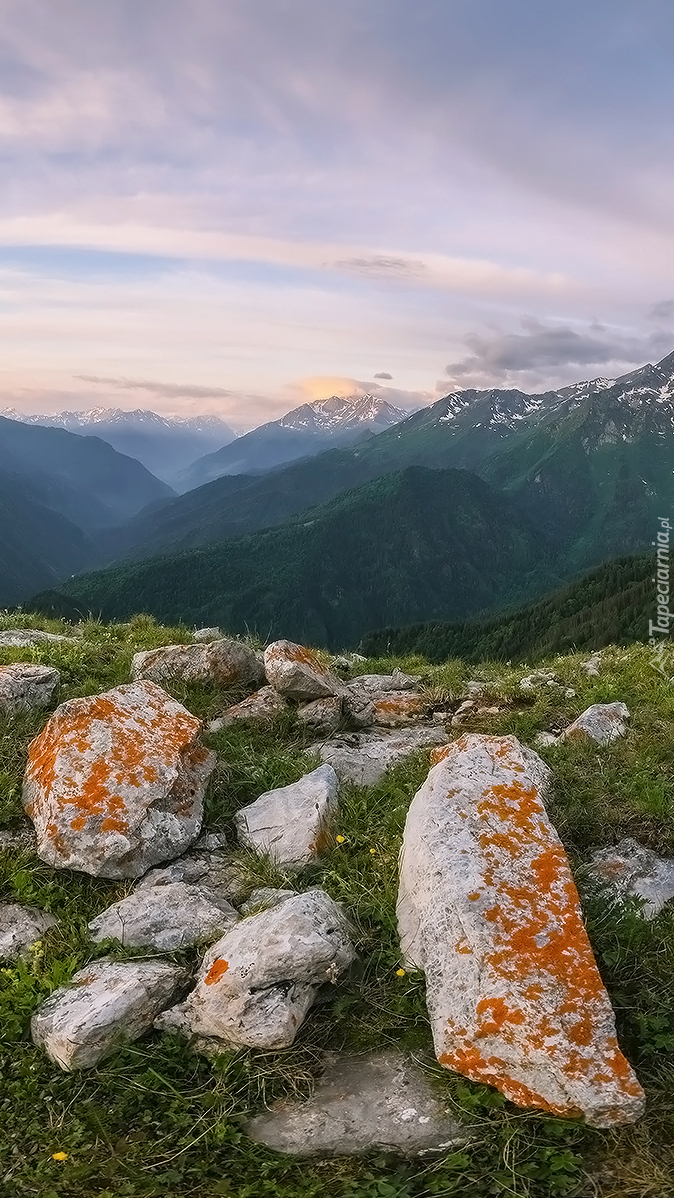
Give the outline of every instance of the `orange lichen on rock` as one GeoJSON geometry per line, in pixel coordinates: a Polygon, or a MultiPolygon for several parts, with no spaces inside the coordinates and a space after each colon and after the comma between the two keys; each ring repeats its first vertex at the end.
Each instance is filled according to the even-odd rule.
{"type": "Polygon", "coordinates": [[[151,681],[139,681],[100,695],[75,699],[60,706],[30,746],[24,785],[24,806],[34,822],[38,836],[38,851],[45,860],[109,877],[135,876],[160,860],[176,855],[171,840],[176,842],[178,851],[193,839],[200,824],[203,786],[213,764],[209,753],[197,741],[202,723],[151,681]],[[56,862],[45,844],[46,837],[64,860],[56,862]],[[154,849],[146,842],[155,837],[154,849]],[[148,821],[150,809],[157,813],[148,821]]]}
{"type": "Polygon", "coordinates": [[[213,963],[204,979],[204,985],[210,986],[216,983],[229,969],[229,962],[221,958],[217,958],[213,963]]]}
{"type": "Polygon", "coordinates": [[[590,1124],[604,1126],[637,1118],[643,1106],[642,1090],[617,1045],[612,1008],[597,968],[583,923],[578,897],[564,849],[546,814],[543,798],[550,774],[541,759],[513,739],[466,734],[436,754],[437,762],[410,807],[403,846],[399,908],[401,938],[406,958],[426,969],[428,1002],[439,1061],[475,1080],[494,1085],[519,1105],[540,1107],[571,1118],[583,1113],[590,1124]]]}

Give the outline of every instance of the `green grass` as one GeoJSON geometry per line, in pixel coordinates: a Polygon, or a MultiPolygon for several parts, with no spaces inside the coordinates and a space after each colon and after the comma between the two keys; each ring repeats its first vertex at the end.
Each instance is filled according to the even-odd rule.
{"type": "MultiPolygon", "coordinates": [[[[476,1086],[430,1063],[431,1044],[421,973],[396,974],[401,965],[395,920],[398,854],[407,808],[428,767],[427,753],[401,764],[373,789],[344,788],[334,840],[322,860],[298,878],[285,876],[263,859],[240,855],[255,884],[321,885],[349,911],[359,958],[344,981],[324,988],[292,1048],[272,1053],[233,1050],[210,1059],[193,1055],[180,1039],[155,1034],[119,1051],[94,1070],[65,1075],[30,1043],[29,1020],[39,1001],[106,948],[88,942],[85,923],[129,887],[47,868],[28,850],[0,849],[0,888],[4,898],[36,903],[60,919],[27,960],[0,968],[0,1194],[46,1198],[178,1198],[259,1198],[425,1198],[429,1196],[540,1198],[562,1194],[596,1198],[663,1198],[674,1193],[674,917],[671,907],[648,925],[630,907],[618,914],[597,896],[584,901],[589,933],[617,1015],[620,1040],[648,1094],[647,1115],[634,1127],[604,1132],[522,1111],[485,1087],[476,1086]],[[243,1129],[244,1117],[278,1096],[309,1093],[324,1048],[362,1050],[390,1044],[415,1051],[451,1107],[473,1122],[468,1146],[433,1161],[405,1162],[381,1155],[360,1161],[300,1162],[278,1156],[250,1142],[243,1129]],[[52,1160],[58,1150],[69,1154],[63,1163],[52,1160]]],[[[435,668],[422,659],[380,659],[359,664],[359,673],[400,667],[423,675],[425,685],[444,702],[455,702],[470,677],[484,683],[484,706],[500,705],[498,715],[471,714],[463,729],[515,734],[530,745],[540,729],[561,729],[591,702],[623,699],[633,713],[627,737],[605,750],[572,742],[542,750],[556,777],[550,811],[577,872],[596,847],[630,834],[664,855],[674,856],[674,691],[650,668],[647,648],[607,649],[599,678],[586,678],[578,655],[548,661],[575,699],[552,687],[523,697],[518,684],[527,668],[486,662],[468,667],[457,659],[435,668]]],[[[207,795],[207,828],[231,831],[234,812],[265,790],[298,779],[311,765],[304,734],[290,715],[261,728],[239,725],[206,738],[220,758],[207,795]]],[[[127,681],[131,656],[139,649],[190,638],[185,629],[164,629],[141,617],[123,626],[84,625],[78,644],[3,651],[0,660],[37,660],[57,665],[64,675],[59,700],[127,681]]],[[[19,796],[27,744],[44,723],[45,714],[0,725],[0,821],[15,832],[26,827],[19,796]]],[[[238,696],[202,688],[171,688],[195,713],[210,719],[238,696]]],[[[41,627],[68,633],[69,628],[43,620],[41,627]]],[[[176,959],[196,962],[196,951],[176,959]]]]}

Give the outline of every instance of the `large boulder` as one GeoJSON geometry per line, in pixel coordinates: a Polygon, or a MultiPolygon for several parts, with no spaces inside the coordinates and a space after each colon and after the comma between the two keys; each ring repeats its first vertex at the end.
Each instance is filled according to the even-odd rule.
{"type": "Polygon", "coordinates": [[[327,696],[320,699],[315,699],[297,709],[297,720],[310,734],[328,737],[336,732],[343,723],[344,711],[344,702],[342,696],[327,696]]]}
{"type": "Polygon", "coordinates": [[[331,765],[322,765],[290,785],[264,793],[251,804],[236,813],[235,820],[240,844],[268,855],[278,866],[298,869],[314,860],[326,846],[329,826],[336,814],[339,786],[337,775],[331,765]]]}
{"type": "Polygon", "coordinates": [[[37,942],[46,931],[57,923],[56,919],[48,913],[35,907],[11,902],[0,903],[0,959],[13,959],[23,955],[37,942]]]}
{"type": "Polygon", "coordinates": [[[598,850],[592,858],[589,869],[590,876],[604,886],[620,901],[634,897],[642,900],[641,912],[645,919],[653,919],[674,896],[674,859],[665,859],[630,838],[625,838],[614,847],[598,850]]]}
{"type": "Polygon", "coordinates": [[[241,685],[257,688],[264,680],[264,668],[256,653],[247,645],[232,638],[186,645],[172,645],[134,654],[132,662],[132,678],[137,679],[148,679],[156,683],[174,680],[191,683],[200,682],[214,683],[225,688],[241,685]]]}
{"type": "Polygon", "coordinates": [[[606,704],[593,704],[582,713],[560,736],[559,740],[580,739],[590,739],[604,746],[624,735],[626,731],[625,720],[629,719],[630,714],[626,706],[622,701],[606,704]]]}
{"type": "Polygon", "coordinates": [[[172,952],[200,943],[212,942],[236,923],[239,917],[235,908],[225,900],[217,901],[213,892],[196,885],[179,881],[163,886],[148,886],[137,889],[99,914],[88,925],[92,939],[98,942],[109,939],[119,940],[125,947],[147,947],[162,952],[172,952]]]}
{"type": "Polygon", "coordinates": [[[76,973],[70,986],[59,988],[50,995],[31,1019],[31,1032],[34,1043],[44,1048],[50,1059],[66,1071],[94,1066],[121,1045],[135,1040],[149,1030],[159,1012],[173,1000],[187,980],[187,972],[168,961],[139,959],[116,963],[103,957],[76,973]]]}
{"type": "Polygon", "coordinates": [[[420,677],[408,675],[397,669],[388,675],[360,675],[347,684],[344,700],[352,724],[357,728],[366,728],[375,725],[394,727],[417,722],[429,711],[429,703],[421,698],[415,690],[420,677]]]}
{"type": "Polygon", "coordinates": [[[618,1044],[612,1007],[601,980],[583,922],[577,893],[564,849],[548,818],[543,802],[551,772],[538,756],[514,738],[467,734],[432,755],[435,764],[411,805],[406,822],[401,858],[398,921],[404,960],[426,973],[427,1001],[439,1063],[477,1081],[495,1086],[519,1106],[540,1108],[565,1117],[584,1116],[590,1125],[604,1127],[635,1120],[643,1111],[644,1095],[618,1044]]]}
{"type": "Polygon", "coordinates": [[[186,1034],[215,1039],[230,1045],[275,1049],[291,1046],[322,982],[335,982],[355,957],[347,923],[341,908],[323,891],[315,888],[242,920],[206,953],[195,988],[182,1005],[164,1013],[157,1021],[158,1028],[182,1030],[186,1034]]]}
{"type": "Polygon", "coordinates": [[[280,1100],[247,1123],[246,1132],[250,1137],[276,1152],[305,1157],[355,1156],[371,1152],[393,1152],[409,1157],[445,1152],[466,1142],[471,1130],[461,1125],[445,1106],[424,1072],[411,1056],[391,1048],[365,1055],[331,1053],[327,1055],[326,1066],[311,1097],[303,1102],[291,1099],[280,1100]]]}
{"type": "Polygon", "coordinates": [[[265,722],[285,712],[288,708],[287,702],[269,685],[258,690],[239,703],[232,706],[220,717],[210,723],[208,727],[209,732],[215,733],[232,724],[244,720],[256,722],[265,722]]]}
{"type": "Polygon", "coordinates": [[[16,663],[0,667],[0,712],[6,714],[41,709],[49,705],[55,690],[60,682],[60,674],[57,669],[39,664],[27,663],[16,663]]]}
{"type": "Polygon", "coordinates": [[[53,867],[74,869],[105,878],[133,878],[141,875],[150,867],[178,856],[196,839],[201,827],[205,786],[216,760],[199,742],[201,722],[151,681],[142,681],[121,686],[103,694],[71,700],[59,707],[30,746],[23,793],[24,807],[36,827],[39,857],[53,867]]]}
{"type": "Polygon", "coordinates": [[[299,701],[306,701],[331,695],[338,695],[344,693],[344,684],[324,666],[314,652],[303,646],[284,640],[279,640],[269,645],[264,652],[264,662],[266,677],[275,690],[286,698],[299,701]]]}
{"type": "Polygon", "coordinates": [[[324,763],[332,766],[340,779],[362,786],[376,785],[391,767],[412,754],[424,748],[445,743],[447,734],[442,727],[435,725],[402,729],[393,731],[365,731],[346,735],[336,739],[310,746],[307,752],[317,754],[324,763]]]}

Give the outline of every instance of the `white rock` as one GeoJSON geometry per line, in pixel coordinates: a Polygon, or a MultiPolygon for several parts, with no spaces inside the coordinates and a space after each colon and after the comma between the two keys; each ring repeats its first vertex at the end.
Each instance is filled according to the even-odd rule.
{"type": "Polygon", "coordinates": [[[316,735],[330,735],[337,731],[343,723],[344,707],[342,698],[337,696],[327,696],[321,699],[313,700],[297,710],[297,719],[310,732],[316,735]]]}
{"type": "Polygon", "coordinates": [[[535,743],[538,747],[545,748],[554,745],[558,743],[558,738],[553,734],[546,731],[542,731],[536,736],[535,743]]]}
{"type": "Polygon", "coordinates": [[[16,903],[0,903],[0,959],[14,959],[26,953],[30,946],[38,941],[47,929],[56,925],[57,921],[53,916],[35,907],[16,903]]]}
{"type": "Polygon", "coordinates": [[[564,694],[566,699],[576,697],[576,691],[572,688],[566,688],[564,694]]]}
{"type": "Polygon", "coordinates": [[[674,896],[674,859],[663,859],[631,838],[625,838],[614,847],[600,850],[593,856],[590,866],[590,875],[600,882],[609,886],[618,900],[635,897],[645,900],[640,911],[647,920],[653,919],[674,896]]]}
{"type": "Polygon", "coordinates": [[[240,720],[246,720],[264,722],[272,719],[287,710],[289,705],[272,687],[267,686],[258,690],[241,702],[229,708],[223,716],[211,722],[208,726],[209,732],[214,733],[240,720]]]}
{"type": "Polygon", "coordinates": [[[343,694],[344,684],[323,665],[315,653],[303,646],[281,639],[269,645],[264,652],[264,662],[267,679],[274,689],[287,698],[300,701],[306,701],[331,695],[343,694]]]}
{"type": "Polygon", "coordinates": [[[204,643],[166,646],[152,650],[135,654],[132,660],[132,678],[137,679],[148,679],[157,683],[175,679],[185,682],[206,682],[215,683],[225,688],[237,685],[257,687],[264,681],[264,669],[257,655],[247,644],[231,639],[223,639],[204,643]]]}
{"type": "Polygon", "coordinates": [[[392,731],[368,731],[350,734],[327,742],[310,746],[308,753],[317,753],[324,763],[332,765],[339,778],[363,786],[371,786],[380,781],[390,767],[423,748],[444,743],[447,735],[441,725],[408,728],[392,731]]]}
{"type": "Polygon", "coordinates": [[[583,669],[589,677],[598,676],[600,672],[601,660],[599,656],[595,654],[590,657],[587,661],[581,664],[581,669],[583,669]]]}
{"type": "Polygon", "coordinates": [[[437,762],[411,804],[405,828],[401,858],[398,918],[404,961],[426,971],[427,1003],[439,1063],[477,1081],[494,1085],[518,1105],[542,1108],[567,1118],[583,1114],[590,1125],[602,1127],[635,1120],[643,1112],[643,1092],[618,1046],[612,1008],[595,963],[566,854],[543,806],[551,773],[539,757],[514,738],[466,734],[432,755],[437,762]]]}
{"type": "Polygon", "coordinates": [[[327,981],[335,981],[355,958],[346,919],[340,907],[323,890],[313,889],[289,899],[272,908],[242,920],[206,953],[196,986],[183,1004],[159,1017],[155,1026],[217,1039],[228,1044],[269,1049],[283,1048],[292,1044],[320,986],[327,981]]]}
{"type": "Polygon", "coordinates": [[[193,633],[193,640],[198,643],[208,642],[221,639],[222,635],[220,629],[217,627],[208,627],[204,628],[195,629],[193,633]]]}
{"type": "MultiPolygon", "coordinates": [[[[230,903],[236,906],[250,895],[252,887],[246,870],[241,861],[222,844],[211,844],[217,837],[207,836],[200,838],[192,851],[162,867],[150,870],[137,884],[137,890],[147,887],[166,887],[179,882],[196,885],[213,895],[215,904],[230,903]]],[[[219,833],[216,841],[225,840],[219,833]]]]}
{"type": "Polygon", "coordinates": [[[625,734],[626,728],[624,721],[629,719],[630,714],[625,704],[620,701],[608,704],[595,704],[586,709],[560,736],[560,740],[588,737],[602,745],[607,745],[625,734]]]}
{"type": "Polygon", "coordinates": [[[135,1040],[147,1031],[160,1011],[173,1000],[189,976],[181,968],[162,960],[136,960],[117,962],[104,958],[92,963],[74,975],[71,985],[54,991],[33,1016],[31,1030],[34,1043],[44,1048],[50,1059],[66,1071],[94,1066],[122,1044],[135,1040]]]}
{"type": "Polygon", "coordinates": [[[60,682],[60,673],[56,668],[30,663],[17,663],[0,667],[0,712],[7,714],[44,708],[49,704],[56,688],[60,682]]]}
{"type": "Polygon", "coordinates": [[[529,691],[544,686],[556,686],[560,685],[556,675],[551,670],[540,669],[523,678],[520,682],[520,689],[524,691],[529,691]]]}
{"type": "Polygon", "coordinates": [[[470,1130],[461,1125],[444,1105],[423,1071],[410,1055],[388,1049],[361,1056],[348,1053],[327,1055],[326,1066],[311,1098],[304,1102],[281,1100],[249,1122],[245,1129],[249,1136],[276,1152],[311,1157],[354,1156],[374,1151],[393,1152],[412,1157],[441,1152],[466,1142],[470,1130]]]}
{"type": "Polygon", "coordinates": [[[475,680],[471,680],[466,683],[465,691],[469,699],[470,698],[478,698],[483,695],[487,687],[486,683],[475,680]]]}
{"type": "Polygon", "coordinates": [[[339,784],[335,770],[329,765],[322,765],[296,782],[284,787],[264,793],[254,802],[236,813],[235,820],[240,843],[260,853],[268,854],[276,865],[292,868],[298,868],[316,859],[326,845],[329,826],[337,812],[339,784]]]}
{"type": "Polygon", "coordinates": [[[22,648],[45,644],[71,644],[78,643],[76,637],[70,637],[48,633],[38,630],[17,628],[0,630],[0,648],[22,648]]]}
{"type": "Polygon", "coordinates": [[[137,889],[99,914],[88,925],[93,940],[98,942],[108,939],[118,940],[127,947],[147,947],[162,952],[170,952],[203,942],[213,942],[238,921],[238,913],[232,905],[225,901],[216,903],[214,893],[198,885],[175,882],[162,886],[147,886],[137,889]]]}
{"type": "Polygon", "coordinates": [[[297,892],[289,889],[263,887],[253,890],[246,902],[241,905],[240,910],[242,915],[250,915],[271,908],[296,896],[297,892]]]}
{"type": "Polygon", "coordinates": [[[411,676],[396,668],[392,673],[387,675],[383,674],[357,675],[348,685],[349,691],[365,690],[371,695],[377,696],[390,691],[411,691],[415,690],[420,680],[420,676],[411,676]]]}
{"type": "Polygon", "coordinates": [[[127,684],[100,695],[71,700],[57,708],[40,735],[30,745],[23,794],[24,806],[37,831],[39,858],[58,868],[70,868],[106,878],[138,877],[151,866],[178,856],[196,839],[201,827],[204,791],[216,758],[198,742],[201,722],[151,681],[127,684]]]}

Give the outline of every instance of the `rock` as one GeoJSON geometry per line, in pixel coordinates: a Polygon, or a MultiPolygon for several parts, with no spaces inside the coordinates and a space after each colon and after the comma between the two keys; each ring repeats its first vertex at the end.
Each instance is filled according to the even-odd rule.
{"type": "Polygon", "coordinates": [[[222,639],[222,635],[220,629],[217,627],[208,627],[206,628],[195,629],[193,632],[193,638],[194,642],[201,643],[209,642],[222,639]]]}
{"type": "Polygon", "coordinates": [[[88,925],[93,940],[98,942],[108,939],[118,940],[127,947],[147,947],[162,952],[171,952],[202,942],[212,942],[236,923],[239,917],[235,907],[223,900],[216,904],[213,892],[196,885],[183,882],[175,882],[162,886],[147,886],[137,889],[99,914],[88,925]]]}
{"type": "Polygon", "coordinates": [[[223,846],[216,844],[209,847],[209,841],[216,838],[210,836],[200,838],[192,851],[163,867],[150,870],[138,883],[137,889],[148,887],[166,887],[178,882],[196,885],[212,894],[216,905],[225,902],[236,906],[250,895],[252,885],[248,878],[248,873],[241,861],[223,846]]]}
{"type": "Polygon", "coordinates": [[[589,677],[598,676],[600,672],[601,660],[598,655],[594,654],[585,662],[581,663],[581,667],[589,677]]]}
{"type": "Polygon", "coordinates": [[[322,982],[334,982],[355,958],[347,923],[341,908],[323,891],[315,888],[243,920],[207,951],[195,989],[180,1006],[164,1013],[155,1023],[159,1029],[175,1029],[198,1036],[213,1037],[227,1044],[269,1049],[291,1046],[322,982]]]}
{"type": "Polygon", "coordinates": [[[347,671],[351,669],[352,662],[346,656],[340,655],[333,658],[332,664],[334,668],[347,671]]]}
{"type": "Polygon", "coordinates": [[[47,666],[29,663],[17,663],[0,667],[0,712],[7,714],[44,708],[49,704],[56,688],[60,682],[60,674],[58,670],[47,666]]]}
{"type": "Polygon", "coordinates": [[[618,901],[633,897],[645,900],[640,911],[647,920],[653,919],[674,896],[674,859],[662,859],[654,852],[630,838],[625,838],[614,847],[600,850],[593,855],[588,873],[598,881],[609,886],[618,901]]]}
{"type": "Polygon", "coordinates": [[[264,656],[265,671],[268,680],[275,690],[287,698],[299,701],[306,701],[331,695],[343,694],[344,684],[322,664],[315,653],[300,645],[284,640],[280,640],[271,644],[266,648],[264,656]]]}
{"type": "Polygon", "coordinates": [[[471,680],[466,683],[465,692],[469,698],[479,698],[484,694],[487,688],[487,684],[476,680],[471,680]]]}
{"type": "Polygon", "coordinates": [[[339,778],[363,786],[371,786],[380,781],[390,767],[412,754],[426,747],[446,742],[446,733],[440,725],[402,729],[395,731],[367,731],[351,734],[327,742],[311,745],[307,751],[318,755],[324,763],[332,765],[339,778]]]}
{"type": "Polygon", "coordinates": [[[135,654],[132,660],[132,678],[137,679],[148,679],[157,683],[177,679],[184,682],[207,682],[216,683],[224,688],[240,685],[258,687],[264,680],[264,669],[254,651],[242,642],[229,639],[224,639],[201,644],[173,645],[135,654]]]}
{"type": "Polygon", "coordinates": [[[255,802],[237,812],[234,818],[240,843],[260,853],[268,854],[274,863],[282,867],[299,868],[316,859],[327,845],[329,826],[337,811],[339,783],[334,769],[329,765],[324,764],[290,785],[264,793],[255,802]]]}
{"type": "Polygon", "coordinates": [[[346,685],[345,700],[351,723],[357,728],[365,728],[374,725],[394,727],[417,722],[429,713],[430,703],[413,692],[420,677],[407,675],[397,669],[388,675],[360,675],[346,685]]]}
{"type": "Polygon", "coordinates": [[[0,850],[8,850],[14,853],[37,853],[37,840],[33,826],[26,825],[21,827],[10,829],[0,829],[0,850]]]}
{"type": "Polygon", "coordinates": [[[70,700],[59,707],[30,746],[23,793],[24,807],[36,827],[39,858],[57,868],[69,868],[106,878],[136,878],[152,866],[180,855],[196,838],[201,828],[204,790],[216,759],[197,740],[202,723],[151,681],[126,684],[100,695],[70,700]]]}
{"type": "Polygon", "coordinates": [[[116,962],[103,958],[92,963],[74,975],[71,985],[55,990],[32,1017],[31,1030],[34,1043],[44,1048],[49,1058],[65,1071],[93,1067],[122,1044],[136,1040],[147,1031],[160,1011],[174,999],[188,977],[186,971],[164,960],[135,960],[116,962]]]}
{"type": "Polygon", "coordinates": [[[328,696],[324,698],[314,700],[298,709],[297,716],[299,722],[305,726],[307,730],[317,735],[330,736],[339,729],[343,721],[343,701],[341,697],[333,696],[328,696]]]}
{"type": "Polygon", "coordinates": [[[499,706],[482,706],[477,708],[476,714],[481,715],[494,715],[499,714],[504,709],[499,706]]]}
{"type": "Polygon", "coordinates": [[[304,1102],[281,1100],[246,1124],[245,1129],[250,1137],[276,1152],[309,1157],[355,1156],[374,1151],[398,1153],[410,1157],[442,1152],[465,1143],[470,1133],[446,1109],[423,1071],[410,1055],[390,1049],[361,1056],[348,1053],[327,1055],[326,1067],[311,1098],[304,1102]]]}
{"type": "Polygon", "coordinates": [[[589,737],[601,745],[607,745],[625,734],[626,730],[624,721],[629,719],[630,714],[625,704],[620,701],[608,704],[595,704],[586,709],[560,736],[560,740],[589,737]]]}
{"type": "Polygon", "coordinates": [[[0,630],[0,648],[23,648],[46,644],[71,644],[78,643],[78,638],[48,633],[40,630],[17,628],[0,630]]]}
{"type": "Polygon", "coordinates": [[[562,845],[547,816],[543,802],[551,772],[538,756],[515,738],[467,734],[431,755],[435,765],[409,807],[401,855],[398,923],[405,962],[425,970],[428,1007],[438,1062],[476,1081],[493,1085],[519,1106],[540,1108],[569,1119],[582,1114],[591,1126],[606,1127],[637,1119],[644,1108],[643,1092],[618,1046],[612,1008],[594,961],[570,868],[562,845]]]}
{"type": "Polygon", "coordinates": [[[555,687],[561,685],[553,671],[540,669],[525,677],[521,680],[519,685],[521,690],[528,691],[539,688],[546,685],[555,687]]]}
{"type": "Polygon", "coordinates": [[[370,696],[378,696],[389,691],[407,691],[415,689],[420,680],[420,676],[411,676],[396,668],[391,674],[385,675],[376,674],[368,675],[359,675],[348,684],[349,691],[365,690],[370,696]]]}
{"type": "Polygon", "coordinates": [[[289,889],[280,889],[263,887],[252,891],[246,902],[241,905],[240,910],[242,915],[249,915],[274,907],[290,898],[296,897],[297,892],[289,889]]]}
{"type": "Polygon", "coordinates": [[[572,688],[566,688],[564,692],[565,698],[572,698],[576,697],[576,691],[572,688]]]}
{"type": "Polygon", "coordinates": [[[373,723],[377,726],[394,728],[418,723],[429,715],[431,707],[429,700],[423,696],[414,693],[404,692],[390,692],[373,700],[373,723]]]}
{"type": "Polygon", "coordinates": [[[4,903],[0,904],[0,959],[14,959],[25,954],[32,944],[36,943],[49,928],[56,925],[57,921],[53,916],[35,907],[16,903],[4,903]]]}
{"type": "Polygon", "coordinates": [[[554,735],[546,731],[542,731],[536,736],[535,743],[538,747],[545,748],[554,745],[558,743],[558,738],[554,735]]]}
{"type": "Polygon", "coordinates": [[[209,732],[214,733],[240,720],[267,721],[288,710],[288,704],[272,687],[267,686],[258,690],[241,702],[229,708],[223,716],[211,722],[208,727],[209,732]]]}

